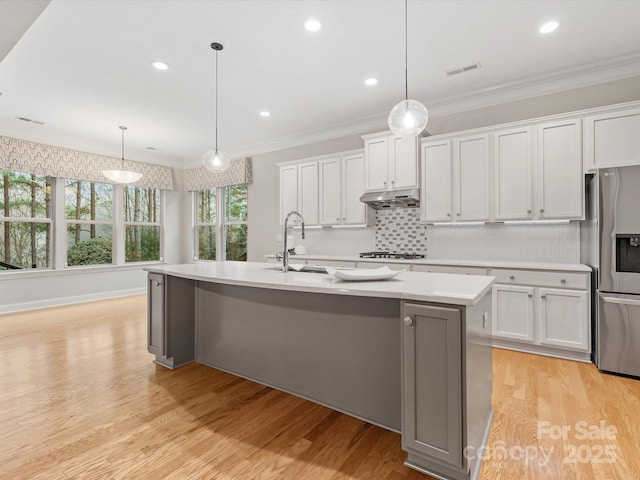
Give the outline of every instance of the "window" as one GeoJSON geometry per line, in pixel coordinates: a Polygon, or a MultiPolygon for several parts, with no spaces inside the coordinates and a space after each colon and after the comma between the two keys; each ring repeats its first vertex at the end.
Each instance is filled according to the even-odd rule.
{"type": "Polygon", "coordinates": [[[161,201],[159,189],[130,186],[125,186],[124,191],[125,250],[125,262],[156,261],[161,260],[161,223],[160,219],[161,201]]]}
{"type": "Polygon", "coordinates": [[[196,259],[203,260],[214,260],[219,259],[246,261],[247,257],[247,205],[247,184],[238,185],[202,190],[195,192],[196,209],[196,253],[196,259]]]}
{"type": "Polygon", "coordinates": [[[51,177],[1,170],[2,177],[3,193],[0,199],[0,270],[46,268],[50,265],[52,209],[51,200],[51,177]]]}
{"type": "Polygon", "coordinates": [[[238,185],[225,187],[225,216],[224,220],[225,246],[226,260],[247,261],[247,235],[248,231],[247,218],[248,211],[247,192],[247,184],[238,185]]]}
{"type": "Polygon", "coordinates": [[[108,184],[71,180],[65,180],[65,212],[67,228],[67,266],[106,264],[113,263],[112,245],[113,241],[113,187],[108,184]]]}

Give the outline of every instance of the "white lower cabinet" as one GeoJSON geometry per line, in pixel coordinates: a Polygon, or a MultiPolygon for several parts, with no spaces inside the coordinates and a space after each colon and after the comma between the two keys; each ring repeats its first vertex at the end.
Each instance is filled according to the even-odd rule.
{"type": "Polygon", "coordinates": [[[588,351],[588,293],[584,291],[539,288],[537,300],[539,307],[539,344],[567,348],[583,351],[588,351]]]}
{"type": "MultiPolygon", "coordinates": [[[[494,284],[492,294],[494,318],[493,325],[494,346],[579,360],[589,360],[590,348],[590,332],[589,293],[587,285],[584,290],[566,288],[553,288],[535,286],[494,284]]],[[[550,283],[564,284],[566,274],[544,272],[550,283]],[[557,276],[558,283],[552,279],[557,276]]],[[[500,279],[500,274],[489,273],[500,279]]],[[[583,274],[587,284],[588,274],[583,274]]]]}
{"type": "Polygon", "coordinates": [[[493,327],[493,334],[494,338],[501,338],[532,343],[535,341],[534,330],[534,287],[503,285],[494,285],[492,294],[494,318],[493,327]]]}

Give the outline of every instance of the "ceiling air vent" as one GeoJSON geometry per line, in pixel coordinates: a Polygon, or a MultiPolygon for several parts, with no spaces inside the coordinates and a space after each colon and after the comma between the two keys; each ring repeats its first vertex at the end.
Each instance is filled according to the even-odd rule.
{"type": "Polygon", "coordinates": [[[16,119],[22,121],[32,123],[39,125],[44,125],[44,122],[35,120],[29,118],[17,116],[16,119]]]}
{"type": "Polygon", "coordinates": [[[466,72],[480,68],[480,63],[476,63],[471,65],[470,65],[450,70],[446,71],[447,76],[451,76],[466,72]]]}

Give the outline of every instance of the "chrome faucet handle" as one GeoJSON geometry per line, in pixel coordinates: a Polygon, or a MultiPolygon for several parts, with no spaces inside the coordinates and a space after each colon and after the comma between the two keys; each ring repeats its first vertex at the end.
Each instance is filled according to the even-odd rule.
{"type": "Polygon", "coordinates": [[[281,262],[283,257],[282,252],[276,252],[276,253],[275,257],[277,262],[281,262]]]}

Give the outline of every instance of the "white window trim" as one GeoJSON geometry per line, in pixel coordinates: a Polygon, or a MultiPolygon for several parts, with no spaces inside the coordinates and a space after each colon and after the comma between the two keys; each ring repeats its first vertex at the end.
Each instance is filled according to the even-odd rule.
{"type": "Polygon", "coordinates": [[[164,264],[165,222],[165,191],[160,189],[160,223],[136,222],[127,222],[126,224],[160,226],[160,261],[125,262],[125,242],[124,201],[124,190],[122,185],[112,185],[113,202],[112,207],[112,221],[72,219],[67,219],[65,209],[65,186],[66,178],[58,177],[51,177],[51,199],[52,205],[50,218],[25,218],[0,216],[0,221],[7,222],[47,223],[51,225],[50,263],[48,268],[13,270],[0,272],[0,280],[19,277],[33,277],[82,273],[96,271],[131,269],[137,268],[141,265],[158,264],[164,264]],[[112,225],[112,264],[83,265],[66,267],[67,247],[67,224],[85,224],[112,225]]]}
{"type": "Polygon", "coordinates": [[[193,260],[200,262],[226,261],[226,243],[225,226],[248,225],[248,221],[225,221],[226,213],[226,186],[215,187],[216,195],[216,221],[212,222],[198,223],[198,191],[192,191],[193,247],[193,260]],[[201,259],[198,257],[199,249],[198,240],[199,242],[198,227],[215,227],[216,239],[216,260],[201,259]]]}

